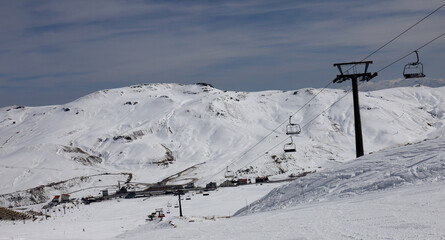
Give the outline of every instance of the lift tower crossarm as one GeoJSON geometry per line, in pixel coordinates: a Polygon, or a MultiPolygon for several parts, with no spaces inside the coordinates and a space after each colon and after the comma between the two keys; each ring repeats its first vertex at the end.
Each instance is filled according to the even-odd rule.
{"type": "Polygon", "coordinates": [[[364,61],[362,62],[352,62],[340,63],[332,64],[339,69],[340,73],[333,82],[336,83],[340,83],[353,78],[361,78],[360,81],[368,81],[377,76],[377,73],[372,74],[372,73],[367,72],[370,64],[374,63],[371,61],[364,61]],[[349,74],[349,70],[356,67],[358,65],[364,65],[364,69],[363,73],[355,73],[349,74]],[[348,68],[345,72],[347,73],[344,73],[342,67],[345,66],[349,66],[352,65],[352,67],[348,68]]]}

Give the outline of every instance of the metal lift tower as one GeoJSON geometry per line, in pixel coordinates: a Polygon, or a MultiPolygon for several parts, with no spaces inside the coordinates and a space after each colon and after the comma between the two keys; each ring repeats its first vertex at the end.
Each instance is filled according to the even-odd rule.
{"type": "Polygon", "coordinates": [[[364,155],[364,151],[363,144],[361,124],[359,104],[358,87],[357,81],[368,81],[377,76],[377,72],[372,74],[368,72],[369,64],[372,64],[372,61],[366,61],[362,62],[356,62],[338,63],[334,64],[334,67],[338,67],[340,74],[332,81],[335,83],[340,83],[345,81],[351,79],[352,83],[353,96],[354,112],[355,132],[356,152],[356,156],[359,157],[364,155]]]}

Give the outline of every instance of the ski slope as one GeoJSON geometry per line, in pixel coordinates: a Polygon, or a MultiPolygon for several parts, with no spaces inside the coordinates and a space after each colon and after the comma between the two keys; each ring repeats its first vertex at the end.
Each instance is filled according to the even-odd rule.
{"type": "Polygon", "coordinates": [[[324,239],[328,240],[345,239],[442,239],[445,234],[445,222],[443,218],[445,211],[443,204],[445,197],[445,188],[442,183],[405,187],[387,192],[378,192],[347,198],[343,198],[325,202],[306,203],[294,207],[273,211],[254,213],[256,214],[226,219],[218,219],[214,221],[194,222],[190,223],[188,219],[178,219],[174,222],[176,228],[163,224],[147,224],[117,236],[116,239],[140,239],[146,236],[155,236],[160,239],[296,239],[324,239]]]}

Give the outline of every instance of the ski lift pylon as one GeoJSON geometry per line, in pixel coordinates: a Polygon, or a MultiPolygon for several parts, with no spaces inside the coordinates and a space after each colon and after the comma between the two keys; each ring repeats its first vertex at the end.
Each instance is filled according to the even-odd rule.
{"type": "Polygon", "coordinates": [[[292,136],[290,136],[291,142],[284,145],[284,152],[296,152],[296,146],[293,142],[292,136]]]}
{"type": "Polygon", "coordinates": [[[286,128],[286,134],[289,135],[294,135],[299,134],[301,133],[301,129],[299,124],[294,123],[293,124],[291,120],[292,116],[289,116],[289,123],[286,128]]]}
{"type": "Polygon", "coordinates": [[[406,64],[403,71],[403,76],[406,78],[404,79],[417,78],[421,78],[425,77],[425,76],[423,72],[423,65],[420,61],[419,63],[419,56],[417,50],[413,51],[416,53],[417,61],[415,62],[410,63],[406,64]]]}

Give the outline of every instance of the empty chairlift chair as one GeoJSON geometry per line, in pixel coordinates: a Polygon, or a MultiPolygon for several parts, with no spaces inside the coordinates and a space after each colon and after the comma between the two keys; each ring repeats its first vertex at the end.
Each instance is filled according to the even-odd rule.
{"type": "Polygon", "coordinates": [[[301,129],[299,124],[294,123],[293,124],[291,120],[292,116],[289,116],[289,123],[286,128],[286,134],[289,135],[296,135],[301,133],[301,129]]]}
{"type": "Polygon", "coordinates": [[[284,152],[296,152],[296,146],[293,142],[292,135],[291,138],[290,136],[291,142],[284,145],[284,152]]]}
{"type": "Polygon", "coordinates": [[[416,78],[421,78],[425,77],[424,73],[423,72],[423,65],[420,61],[419,63],[419,56],[417,51],[413,51],[416,53],[417,61],[415,62],[406,64],[403,71],[403,77],[404,75],[405,79],[416,78]]]}
{"type": "Polygon", "coordinates": [[[226,167],[225,178],[234,178],[235,177],[235,173],[234,172],[229,170],[228,167],[229,166],[226,167]]]}

